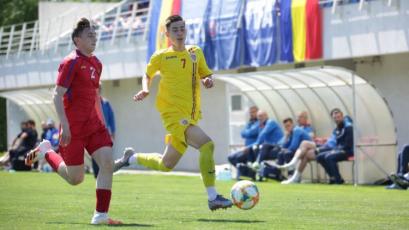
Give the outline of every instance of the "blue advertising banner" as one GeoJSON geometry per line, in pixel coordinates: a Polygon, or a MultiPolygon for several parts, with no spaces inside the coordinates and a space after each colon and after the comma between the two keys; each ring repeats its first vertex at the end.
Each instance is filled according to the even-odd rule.
{"type": "Polygon", "coordinates": [[[198,45],[204,50],[206,33],[205,28],[205,24],[206,8],[207,10],[209,0],[203,0],[199,1],[195,0],[182,0],[182,6],[181,15],[184,19],[186,23],[186,28],[187,32],[186,43],[188,45],[198,45]]]}
{"type": "Polygon", "coordinates": [[[208,66],[214,70],[227,69],[231,69],[239,66],[241,57],[240,46],[242,41],[241,18],[244,7],[244,0],[209,0],[206,12],[206,20],[205,24],[206,28],[206,33],[204,51],[208,66]]]}
{"type": "Polygon", "coordinates": [[[244,25],[243,29],[244,35],[244,64],[257,67],[270,65],[276,62],[277,58],[277,30],[276,1],[274,0],[253,0],[249,1],[246,1],[244,12],[244,25]]]}
{"type": "Polygon", "coordinates": [[[281,61],[289,62],[293,62],[294,61],[293,52],[293,40],[292,27],[291,6],[292,0],[281,0],[280,3],[281,14],[280,15],[280,21],[281,43],[281,61]]]}
{"type": "Polygon", "coordinates": [[[147,57],[146,62],[148,63],[152,54],[155,52],[156,48],[157,32],[159,25],[159,17],[161,9],[162,4],[162,0],[151,0],[150,2],[151,6],[148,37],[148,42],[147,57]]]}

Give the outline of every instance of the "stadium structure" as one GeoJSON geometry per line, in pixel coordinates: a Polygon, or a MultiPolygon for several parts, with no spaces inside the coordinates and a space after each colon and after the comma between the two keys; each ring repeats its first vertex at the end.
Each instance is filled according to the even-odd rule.
{"type": "MultiPolygon", "coordinates": [[[[238,55],[238,64],[224,65],[216,60],[214,65],[216,85],[212,90],[202,90],[202,102],[203,118],[201,125],[216,143],[216,164],[227,163],[227,154],[243,144],[239,133],[246,121],[246,109],[252,104],[269,112],[269,117],[281,121],[287,117],[295,117],[302,109],[307,111],[318,136],[329,136],[334,126],[329,113],[332,108],[338,107],[352,117],[355,131],[355,161],[340,163],[341,172],[347,180],[362,184],[369,184],[385,177],[385,173],[394,172],[396,167],[396,152],[408,139],[409,89],[409,2],[405,0],[320,0],[318,5],[322,32],[317,35],[322,39],[322,53],[312,58],[299,58],[296,53],[294,60],[282,59],[284,51],[279,48],[286,42],[285,36],[275,34],[271,40],[277,41],[273,63],[263,64],[246,62],[243,54],[238,55]]],[[[92,18],[98,27],[98,41],[96,54],[104,65],[102,76],[102,94],[111,101],[116,117],[117,129],[114,147],[115,157],[119,157],[124,147],[131,146],[140,151],[159,152],[163,151],[165,131],[154,105],[158,77],[154,82],[151,96],[141,103],[133,102],[132,97],[141,87],[141,78],[144,73],[152,32],[152,25],[160,19],[154,4],[161,1],[135,0],[125,0],[118,3],[97,3],[39,2],[39,20],[0,28],[0,96],[7,99],[7,110],[8,144],[18,132],[20,121],[31,118],[38,122],[51,118],[58,120],[51,100],[59,63],[73,48],[71,40],[71,29],[76,19],[83,16],[92,18]]],[[[189,0],[184,0],[181,13],[186,19],[190,36],[202,35],[207,27],[223,40],[223,30],[233,31],[233,38],[239,37],[236,52],[241,53],[248,41],[240,40],[248,20],[273,17],[272,26],[282,33],[284,24],[277,21],[285,15],[285,9],[276,5],[268,13],[264,8],[246,5],[246,1],[200,1],[205,13],[194,18],[189,12],[189,0]],[[238,7],[231,12],[226,9],[226,14],[206,15],[206,5],[213,3],[224,9],[232,2],[238,7]],[[232,28],[232,17],[237,23],[232,28]]],[[[197,171],[197,153],[190,148],[175,170],[197,171]]],[[[304,172],[304,178],[325,179],[323,170],[314,163],[304,172]]],[[[253,43],[262,43],[256,38],[253,43]]]]}

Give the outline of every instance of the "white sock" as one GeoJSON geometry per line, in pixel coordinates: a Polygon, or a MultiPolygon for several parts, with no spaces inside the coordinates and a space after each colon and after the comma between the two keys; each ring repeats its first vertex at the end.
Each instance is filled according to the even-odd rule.
{"type": "Polygon", "coordinates": [[[47,140],[44,140],[41,142],[40,143],[38,147],[39,151],[42,155],[44,155],[52,148],[50,142],[47,140]]]}
{"type": "Polygon", "coordinates": [[[300,172],[297,170],[295,170],[294,174],[291,179],[291,180],[296,181],[298,181],[299,180],[301,176],[301,172],[300,172]]]}
{"type": "Polygon", "coordinates": [[[297,158],[299,157],[294,156],[289,163],[288,163],[284,165],[286,168],[290,168],[293,167],[293,169],[296,165],[299,159],[297,158]]]}
{"type": "Polygon", "coordinates": [[[99,212],[95,210],[94,213],[95,216],[103,216],[108,214],[105,212],[99,212]]]}
{"type": "Polygon", "coordinates": [[[208,200],[213,202],[214,198],[215,200],[218,194],[214,186],[211,186],[206,188],[208,196],[208,200]]]}
{"type": "Polygon", "coordinates": [[[135,164],[137,164],[137,155],[135,152],[135,154],[131,156],[128,160],[128,162],[130,165],[135,164]]]}

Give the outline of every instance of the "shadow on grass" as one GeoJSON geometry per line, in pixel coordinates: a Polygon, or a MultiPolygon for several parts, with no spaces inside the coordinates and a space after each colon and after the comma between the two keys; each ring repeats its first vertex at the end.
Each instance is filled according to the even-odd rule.
{"type": "Polygon", "coordinates": [[[229,219],[197,219],[197,221],[202,222],[211,222],[228,223],[262,223],[266,221],[254,220],[245,220],[239,219],[235,220],[229,219]]]}
{"type": "MultiPolygon", "coordinates": [[[[145,224],[129,223],[123,223],[125,224],[115,225],[106,225],[109,227],[154,227],[154,225],[145,224]]],[[[100,225],[92,225],[88,223],[77,223],[59,222],[48,222],[45,224],[63,224],[76,225],[91,226],[100,227],[100,225]]]]}

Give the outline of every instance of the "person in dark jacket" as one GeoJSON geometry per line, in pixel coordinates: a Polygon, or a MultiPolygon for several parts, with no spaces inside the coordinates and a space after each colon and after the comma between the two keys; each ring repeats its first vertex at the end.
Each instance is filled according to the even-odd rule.
{"type": "Polygon", "coordinates": [[[333,132],[336,138],[336,147],[332,150],[319,153],[316,158],[317,162],[321,164],[330,178],[330,184],[343,184],[344,182],[339,172],[337,163],[340,161],[345,161],[354,154],[353,149],[353,127],[349,123],[345,122],[343,114],[341,110],[336,108],[331,111],[331,115],[337,125],[333,132]]]}
{"type": "Polygon", "coordinates": [[[244,139],[246,147],[252,145],[257,139],[259,132],[259,123],[257,117],[258,107],[256,106],[251,106],[249,110],[249,120],[246,125],[244,129],[241,132],[241,137],[244,139]]]}
{"type": "Polygon", "coordinates": [[[354,155],[353,150],[353,131],[352,122],[346,121],[341,110],[335,107],[330,114],[336,125],[336,127],[331,135],[335,141],[331,148],[326,147],[324,148],[318,148],[314,142],[308,141],[303,141],[292,160],[286,164],[278,167],[282,169],[289,169],[297,167],[292,177],[287,180],[282,182],[282,184],[286,184],[299,183],[301,180],[301,175],[306,165],[309,161],[316,160],[321,164],[330,178],[330,184],[343,184],[344,182],[339,172],[337,163],[340,161],[346,161],[349,157],[354,155]],[[301,160],[300,164],[297,163],[301,160]]]}
{"type": "MultiPolygon", "coordinates": [[[[239,164],[246,164],[248,160],[254,161],[256,157],[255,151],[254,153],[252,146],[257,140],[257,138],[261,129],[260,128],[259,122],[257,118],[258,106],[252,106],[249,110],[249,120],[246,124],[244,129],[241,132],[241,136],[244,140],[245,147],[241,150],[230,154],[229,153],[228,160],[234,167],[238,167],[239,164]]],[[[252,178],[254,173],[250,173],[252,178]]]]}
{"type": "Polygon", "coordinates": [[[25,157],[27,153],[28,153],[30,149],[34,148],[37,142],[38,135],[36,130],[35,127],[35,122],[32,120],[28,120],[26,123],[26,128],[22,131],[20,136],[21,142],[18,146],[18,147],[14,149],[9,151],[10,156],[10,160],[12,168],[13,169],[17,171],[26,171],[31,170],[31,166],[26,166],[24,162],[25,157]]]}
{"type": "Polygon", "coordinates": [[[397,173],[395,174],[391,174],[389,178],[390,178],[393,183],[385,188],[388,189],[409,189],[409,166],[408,168],[409,162],[409,144],[406,144],[403,148],[403,149],[398,155],[398,164],[397,173]]]}

